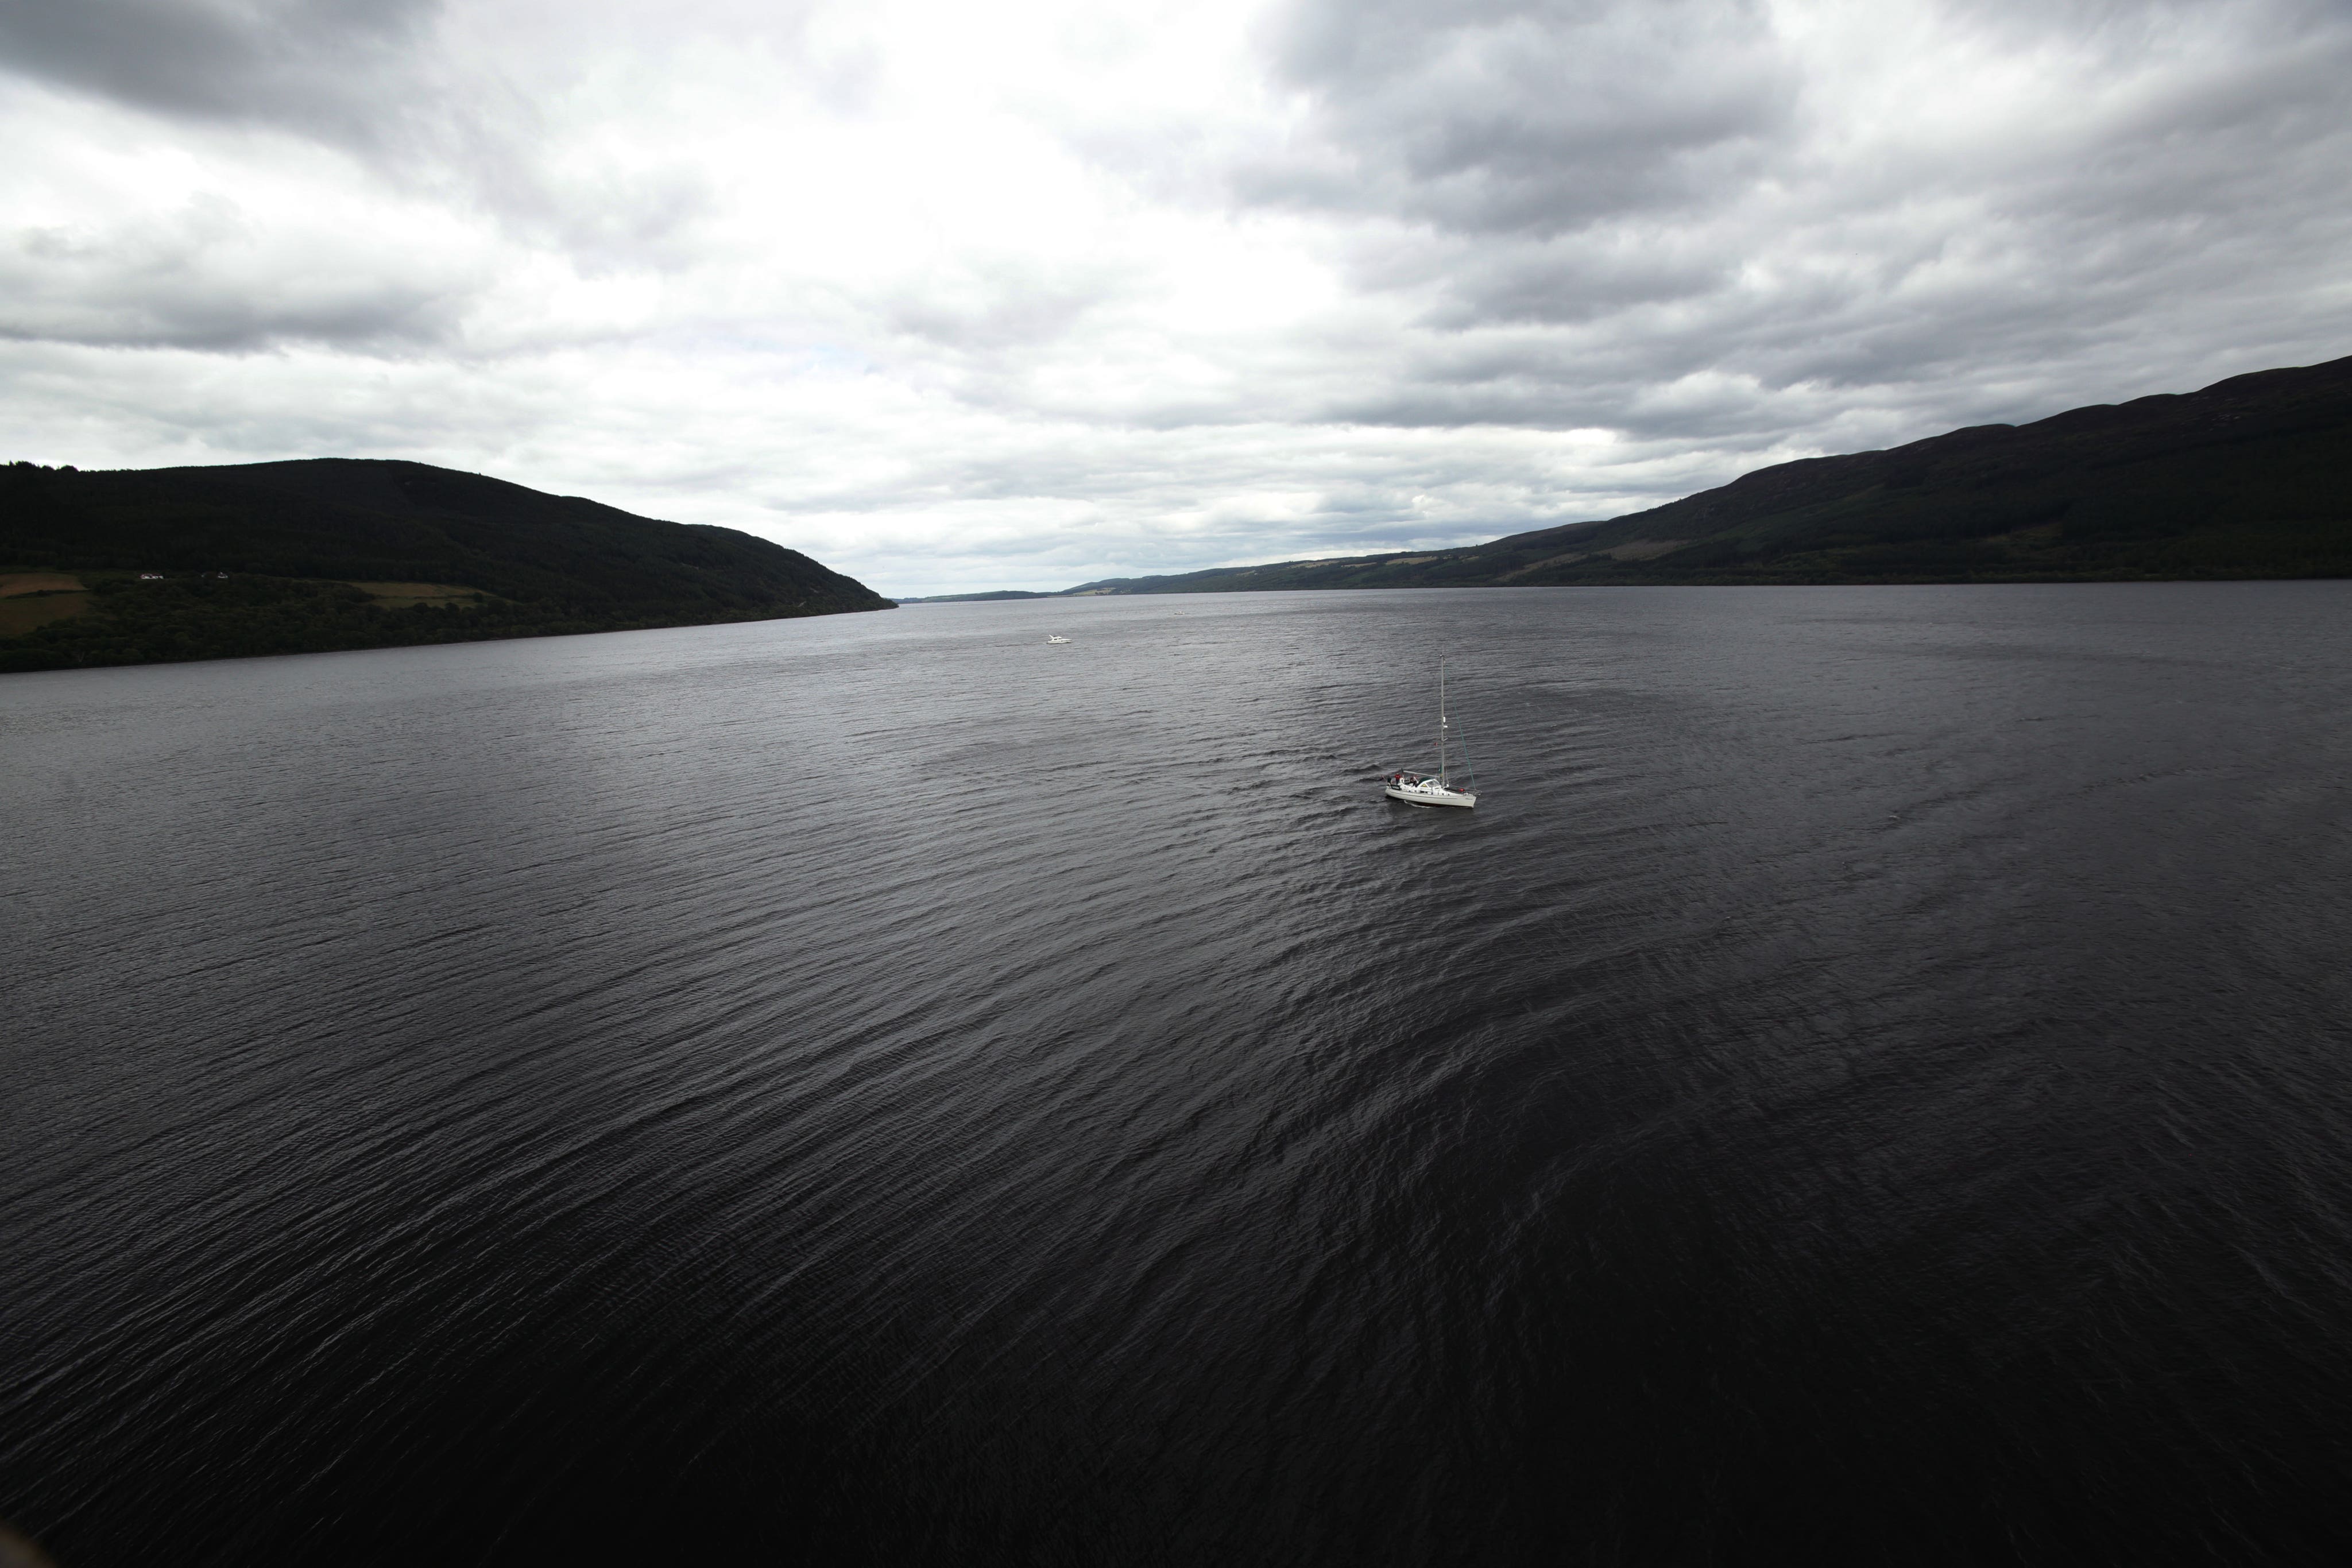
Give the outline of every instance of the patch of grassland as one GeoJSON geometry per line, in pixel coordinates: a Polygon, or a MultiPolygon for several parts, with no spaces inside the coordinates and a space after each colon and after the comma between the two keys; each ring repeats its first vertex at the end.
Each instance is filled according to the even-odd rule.
{"type": "Polygon", "coordinates": [[[81,615],[91,606],[92,596],[89,591],[44,590],[31,592],[15,592],[0,598],[0,638],[20,637],[44,625],[81,615]]]}
{"type": "Polygon", "coordinates": [[[0,599],[32,594],[82,591],[87,586],[79,577],[61,571],[27,571],[0,572],[0,599]]]}

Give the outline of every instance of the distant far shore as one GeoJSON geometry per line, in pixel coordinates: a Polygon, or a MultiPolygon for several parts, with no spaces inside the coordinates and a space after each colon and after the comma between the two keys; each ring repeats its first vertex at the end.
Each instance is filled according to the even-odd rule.
{"type": "Polygon", "coordinates": [[[1615,518],[1569,523],[1471,545],[1096,580],[1050,593],[943,594],[911,602],[1166,593],[1345,589],[1606,585],[1866,584],[2306,579],[2352,576],[2352,357],[2237,376],[2194,392],[2078,409],[2021,426],[1979,425],[1885,451],[1783,463],[1664,506],[1615,518]]]}

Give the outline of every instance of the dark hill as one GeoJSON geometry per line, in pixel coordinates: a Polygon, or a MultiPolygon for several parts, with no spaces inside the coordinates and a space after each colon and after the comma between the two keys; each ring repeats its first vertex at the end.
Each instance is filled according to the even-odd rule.
{"type": "Polygon", "coordinates": [[[555,497],[491,478],[409,462],[323,459],[241,465],[83,473],[19,464],[0,471],[0,570],[76,572],[91,590],[87,611],[0,642],[0,669],[28,669],[697,624],[888,608],[888,601],[800,553],[729,528],[646,519],[584,498],[555,497]],[[399,599],[359,585],[418,591],[399,599]]]}
{"type": "Polygon", "coordinates": [[[900,600],[900,603],[973,602],[1035,599],[1058,596],[1052,592],[1026,591],[993,591],[979,592],[935,595],[925,598],[908,598],[900,600]]]}
{"type": "Polygon", "coordinates": [[[1075,594],[1294,589],[1580,584],[1916,582],[2332,577],[2352,575],[2352,357],[2323,364],[2240,375],[2197,392],[2079,409],[2024,425],[1969,427],[1895,449],[1781,464],[1643,513],[1515,535],[1472,547],[1099,581],[1066,591],[1075,594]]]}

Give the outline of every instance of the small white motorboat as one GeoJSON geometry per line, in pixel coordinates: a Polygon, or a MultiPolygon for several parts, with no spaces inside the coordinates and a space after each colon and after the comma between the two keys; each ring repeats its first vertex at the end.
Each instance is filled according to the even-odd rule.
{"type": "Polygon", "coordinates": [[[1067,643],[1071,642],[1070,638],[1057,634],[1049,634],[1045,641],[1048,643],[1067,643]]]}
{"type": "Polygon", "coordinates": [[[1440,703],[1440,764],[1434,776],[1402,770],[1391,773],[1384,780],[1384,796],[1415,805],[1475,808],[1477,797],[1472,790],[1456,787],[1452,780],[1449,765],[1450,722],[1446,716],[1444,664],[1441,661],[1440,703]]]}

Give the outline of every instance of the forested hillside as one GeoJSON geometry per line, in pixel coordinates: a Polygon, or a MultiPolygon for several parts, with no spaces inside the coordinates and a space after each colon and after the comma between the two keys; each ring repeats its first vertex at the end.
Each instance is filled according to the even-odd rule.
{"type": "Polygon", "coordinates": [[[732,529],[646,519],[584,498],[555,497],[499,480],[409,462],[326,459],[244,465],[84,473],[17,463],[0,472],[0,671],[25,670],[698,624],[888,608],[888,601],[798,552],[732,529]]]}
{"type": "Polygon", "coordinates": [[[1822,583],[2332,577],[2352,575],[2352,357],[2320,365],[2239,375],[2196,392],[2078,409],[2028,424],[1974,426],[1890,450],[1785,463],[1648,511],[1511,536],[1472,547],[1099,581],[1066,591],[1076,594],[1295,589],[1627,583],[1822,583]]]}

